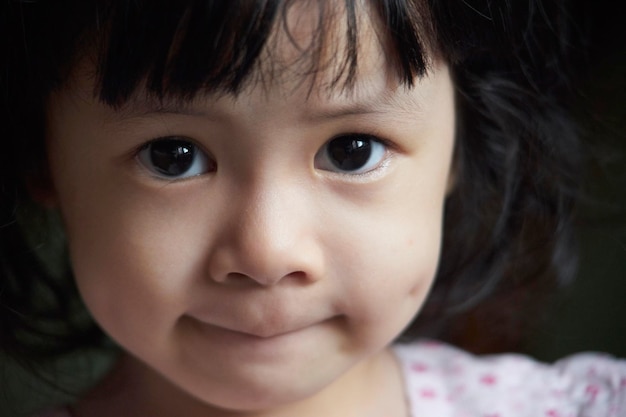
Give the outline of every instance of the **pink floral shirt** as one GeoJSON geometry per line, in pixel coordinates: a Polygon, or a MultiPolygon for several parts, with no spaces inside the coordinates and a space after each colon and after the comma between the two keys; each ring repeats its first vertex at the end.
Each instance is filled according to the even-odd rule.
{"type": "MultiPolygon", "coordinates": [[[[578,354],[549,365],[537,362],[528,357],[514,354],[486,356],[474,356],[466,352],[438,342],[422,342],[395,346],[394,350],[399,360],[404,374],[406,396],[412,417],[626,417],[626,360],[618,360],[607,355],[595,353],[578,354]]],[[[58,409],[35,417],[71,417],[66,409],[58,409]]]]}
{"type": "Polygon", "coordinates": [[[407,345],[399,345],[394,348],[402,366],[405,379],[406,394],[411,410],[411,417],[433,416],[440,417],[626,417],[626,361],[595,353],[578,354],[559,361],[552,365],[542,364],[525,356],[512,354],[477,357],[452,347],[436,342],[423,342],[407,345]]]}

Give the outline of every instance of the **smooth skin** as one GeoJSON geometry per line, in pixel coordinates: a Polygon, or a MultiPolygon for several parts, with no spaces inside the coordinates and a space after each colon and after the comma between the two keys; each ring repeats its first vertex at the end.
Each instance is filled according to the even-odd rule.
{"type": "MultiPolygon", "coordinates": [[[[238,97],[201,95],[184,107],[142,99],[141,93],[122,109],[114,110],[93,97],[93,70],[86,59],[65,86],[52,94],[48,103],[48,149],[54,201],[62,214],[78,289],[97,323],[127,351],[112,374],[74,408],[77,416],[300,416],[406,416],[401,377],[388,346],[420,310],[436,273],[440,250],[443,207],[450,186],[454,136],[453,85],[446,64],[434,60],[430,71],[411,89],[398,85],[377,36],[363,32],[356,85],[349,91],[324,89],[324,75],[314,80],[314,94],[307,94],[311,84],[288,75],[267,84],[251,83],[238,97]],[[195,153],[191,169],[171,177],[154,168],[153,151],[168,140],[184,140],[195,153]],[[326,150],[337,148],[331,140],[355,134],[373,147],[363,167],[343,171],[335,165],[326,150]]],[[[273,43],[285,63],[296,53],[284,42],[273,43]]]]}

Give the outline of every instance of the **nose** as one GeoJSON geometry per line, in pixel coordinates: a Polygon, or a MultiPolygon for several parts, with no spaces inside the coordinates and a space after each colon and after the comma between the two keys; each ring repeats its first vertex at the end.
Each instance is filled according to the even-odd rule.
{"type": "Polygon", "coordinates": [[[211,279],[218,283],[227,284],[255,283],[264,286],[272,286],[288,280],[306,284],[319,280],[323,273],[323,252],[316,235],[315,214],[300,191],[301,187],[280,182],[264,181],[241,188],[237,195],[232,197],[223,217],[225,221],[220,224],[214,239],[209,259],[208,271],[211,279]]]}

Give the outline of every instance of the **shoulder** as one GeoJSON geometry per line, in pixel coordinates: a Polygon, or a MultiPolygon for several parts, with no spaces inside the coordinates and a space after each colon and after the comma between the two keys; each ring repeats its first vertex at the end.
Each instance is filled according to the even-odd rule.
{"type": "Polygon", "coordinates": [[[626,415],[626,361],[596,353],[577,354],[552,364],[538,362],[526,356],[512,354],[485,356],[475,356],[461,350],[436,342],[422,342],[395,346],[394,350],[404,373],[407,397],[415,415],[427,414],[450,417],[537,417],[616,417],[626,415]]]}

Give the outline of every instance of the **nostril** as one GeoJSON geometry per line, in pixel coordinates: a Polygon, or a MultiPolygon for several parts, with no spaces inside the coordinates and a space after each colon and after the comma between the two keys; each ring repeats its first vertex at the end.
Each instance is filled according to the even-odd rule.
{"type": "Polygon", "coordinates": [[[296,281],[310,281],[310,279],[309,274],[303,271],[296,271],[291,273],[284,277],[284,279],[286,279],[296,281]]]}
{"type": "Polygon", "coordinates": [[[265,275],[267,276],[259,275],[253,276],[237,272],[232,272],[222,276],[222,279],[215,279],[218,283],[235,286],[247,286],[251,285],[267,287],[273,286],[283,282],[288,283],[297,283],[301,284],[312,280],[309,278],[307,273],[303,271],[296,271],[284,275],[280,274],[273,276],[265,275]]]}
{"type": "Polygon", "coordinates": [[[255,235],[249,229],[243,230],[229,228],[223,234],[219,240],[215,240],[205,261],[207,277],[219,284],[239,286],[249,285],[273,286],[287,280],[291,285],[302,285],[319,279],[323,268],[323,252],[316,239],[299,236],[295,244],[282,242],[278,244],[270,239],[252,239],[249,234],[255,235]]]}
{"type": "Polygon", "coordinates": [[[229,280],[239,281],[243,280],[247,280],[251,279],[250,277],[242,273],[235,272],[231,272],[226,275],[226,279],[229,280]]]}
{"type": "Polygon", "coordinates": [[[251,277],[243,273],[235,272],[232,272],[225,274],[220,277],[216,277],[214,280],[222,284],[234,286],[245,286],[253,284],[257,285],[257,281],[251,277]]]}

